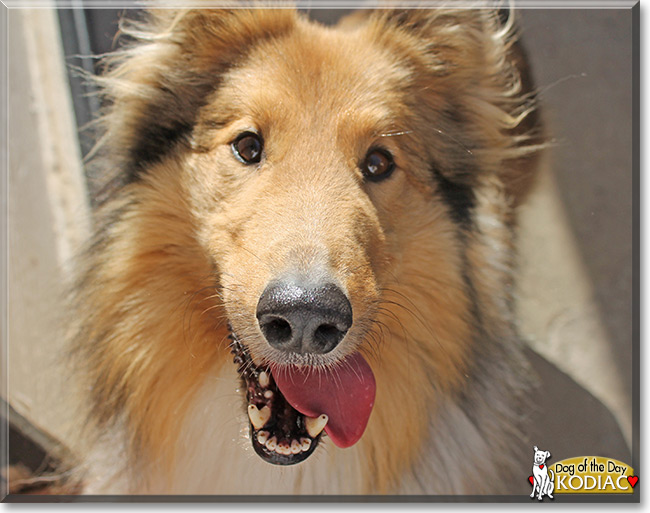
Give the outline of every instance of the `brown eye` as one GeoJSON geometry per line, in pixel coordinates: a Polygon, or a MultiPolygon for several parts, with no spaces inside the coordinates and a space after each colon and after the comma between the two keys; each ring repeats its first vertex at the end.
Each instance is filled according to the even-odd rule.
{"type": "Polygon", "coordinates": [[[236,157],[245,164],[254,164],[260,162],[262,152],[263,144],[260,136],[252,132],[244,132],[238,136],[236,140],[232,144],[232,149],[236,157]]]}
{"type": "Polygon", "coordinates": [[[385,179],[389,177],[394,169],[395,165],[392,155],[388,151],[381,149],[372,149],[366,156],[361,166],[361,171],[366,179],[373,182],[377,182],[385,179]]]}

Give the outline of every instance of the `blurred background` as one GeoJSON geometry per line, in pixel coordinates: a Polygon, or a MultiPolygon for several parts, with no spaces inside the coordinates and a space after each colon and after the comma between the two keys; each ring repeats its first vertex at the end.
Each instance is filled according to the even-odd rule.
{"type": "MultiPolygon", "coordinates": [[[[638,384],[633,382],[634,354],[638,355],[638,280],[633,263],[638,253],[638,216],[632,202],[637,197],[634,163],[634,126],[633,21],[632,9],[524,9],[515,11],[523,42],[528,53],[554,147],[547,153],[540,178],[529,202],[521,209],[520,252],[520,276],[517,307],[521,318],[521,331],[533,347],[600,399],[614,413],[629,445],[633,439],[632,396],[638,384]]],[[[90,121],[99,106],[89,87],[72,68],[93,72],[97,61],[92,57],[112,50],[120,11],[107,9],[9,10],[9,71],[8,288],[7,355],[2,367],[7,369],[8,388],[2,392],[15,411],[14,416],[42,429],[44,433],[74,446],[77,401],[74,388],[67,384],[63,345],[65,326],[60,323],[63,288],[69,275],[71,258],[88,232],[88,213],[97,181],[84,174],[81,159],[93,145],[88,136],[78,130],[90,121]]],[[[312,9],[309,15],[330,24],[349,11],[312,9]]]]}

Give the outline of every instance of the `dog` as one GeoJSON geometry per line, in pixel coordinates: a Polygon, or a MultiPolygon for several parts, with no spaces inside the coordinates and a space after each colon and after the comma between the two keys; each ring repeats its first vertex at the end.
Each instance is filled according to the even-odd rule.
{"type": "Polygon", "coordinates": [[[322,26],[289,9],[149,11],[144,20],[122,22],[131,45],[106,58],[107,73],[99,77],[104,108],[94,166],[106,183],[95,199],[95,234],[82,257],[73,301],[72,350],[88,400],[88,446],[85,451],[84,493],[139,494],[508,494],[522,480],[515,461],[526,461],[533,373],[517,330],[513,302],[515,212],[531,185],[545,137],[524,52],[516,39],[512,16],[497,10],[450,9],[380,10],[355,13],[332,27],[322,26]]]}
{"type": "Polygon", "coordinates": [[[538,492],[538,500],[542,501],[543,495],[547,495],[551,499],[553,499],[554,483],[554,475],[553,471],[549,470],[546,464],[546,460],[551,457],[551,453],[548,451],[541,451],[535,445],[534,449],[533,476],[534,480],[533,485],[533,490],[530,497],[534,498],[536,489],[538,492]]]}

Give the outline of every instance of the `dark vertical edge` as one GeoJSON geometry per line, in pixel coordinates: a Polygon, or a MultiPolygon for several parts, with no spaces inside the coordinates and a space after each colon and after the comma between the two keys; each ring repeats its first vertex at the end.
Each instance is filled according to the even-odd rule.
{"type": "Polygon", "coordinates": [[[83,132],[83,128],[92,120],[98,109],[98,101],[94,89],[81,75],[79,69],[90,75],[94,74],[94,60],[92,53],[84,11],[80,9],[57,9],[60,35],[64,53],[67,74],[76,122],[79,129],[78,136],[81,155],[86,156],[92,147],[93,141],[89,134],[83,132]]]}
{"type": "MultiPolygon", "coordinates": [[[[123,10],[104,8],[62,8],[57,10],[60,38],[63,49],[69,87],[75,116],[80,153],[85,160],[96,142],[97,134],[93,129],[87,129],[91,122],[97,118],[101,105],[97,87],[88,77],[95,76],[98,71],[100,57],[114,49],[115,40],[120,14],[123,10]]],[[[86,166],[85,171],[88,196],[93,200],[100,193],[103,182],[86,166]]]]}
{"type": "MultiPolygon", "coordinates": [[[[8,374],[7,347],[8,343],[7,334],[7,300],[8,290],[7,283],[8,247],[7,243],[8,207],[7,195],[8,165],[8,9],[5,5],[0,3],[0,111],[0,367],[0,396],[7,397],[8,374]]],[[[3,400],[0,404],[3,411],[0,414],[0,468],[5,468],[9,461],[8,446],[8,413],[6,404],[3,400]]],[[[0,477],[0,501],[4,502],[8,492],[8,483],[0,477]]]]}
{"type": "MultiPolygon", "coordinates": [[[[642,473],[640,454],[640,335],[641,331],[640,318],[640,283],[641,279],[640,262],[641,257],[640,228],[641,205],[640,200],[640,107],[640,1],[631,8],[632,17],[631,21],[632,29],[632,116],[633,125],[632,148],[632,161],[633,165],[632,182],[632,194],[633,214],[632,221],[633,243],[632,253],[633,263],[633,278],[632,289],[633,293],[632,328],[633,337],[632,356],[633,365],[632,377],[632,466],[637,476],[642,473]]],[[[640,501],[640,489],[636,498],[640,501]]]]}

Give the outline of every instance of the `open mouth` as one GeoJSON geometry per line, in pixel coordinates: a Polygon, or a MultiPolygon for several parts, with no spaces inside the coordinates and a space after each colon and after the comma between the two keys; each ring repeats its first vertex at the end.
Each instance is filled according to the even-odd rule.
{"type": "Polygon", "coordinates": [[[317,446],[328,418],[324,415],[314,418],[303,415],[290,405],[278,388],[270,369],[266,367],[259,367],[254,364],[248,351],[231,331],[231,350],[234,356],[233,360],[238,366],[238,370],[246,390],[247,409],[250,423],[250,435],[254,449],[261,458],[270,463],[278,465],[292,465],[302,461],[312,454],[317,446]]]}
{"type": "Polygon", "coordinates": [[[376,386],[373,373],[365,359],[357,352],[347,357],[334,369],[317,369],[306,366],[293,366],[278,368],[271,366],[259,366],[254,363],[248,350],[231,330],[231,350],[246,392],[247,409],[250,425],[250,436],[254,450],[264,460],[275,465],[292,465],[303,461],[313,454],[325,432],[334,444],[342,448],[353,446],[361,437],[367,425],[374,403],[376,386]]]}

